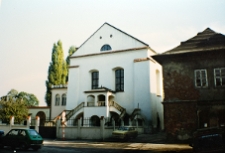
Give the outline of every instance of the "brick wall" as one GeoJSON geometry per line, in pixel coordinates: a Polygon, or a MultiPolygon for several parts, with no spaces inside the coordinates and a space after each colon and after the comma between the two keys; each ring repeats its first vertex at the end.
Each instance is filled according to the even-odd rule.
{"type": "Polygon", "coordinates": [[[197,117],[196,106],[196,102],[192,102],[190,101],[184,102],[180,101],[178,102],[163,102],[164,106],[164,112],[165,130],[168,135],[176,137],[176,136],[180,134],[180,132],[183,132],[190,135],[197,127],[197,117]]]}

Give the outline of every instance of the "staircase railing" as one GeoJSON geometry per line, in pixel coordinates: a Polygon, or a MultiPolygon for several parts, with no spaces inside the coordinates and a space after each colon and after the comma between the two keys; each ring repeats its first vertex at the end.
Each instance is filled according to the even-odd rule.
{"type": "Polygon", "coordinates": [[[133,120],[136,115],[140,114],[140,110],[142,109],[137,108],[135,109],[134,110],[130,116],[131,120],[133,120]]]}
{"type": "Polygon", "coordinates": [[[66,114],[66,120],[68,120],[77,112],[81,109],[83,108],[85,103],[83,102],[81,103],[76,107],[74,109],[70,110],[68,114],[66,114]]]}
{"type": "Polygon", "coordinates": [[[121,112],[120,117],[119,115],[119,119],[122,119],[124,116],[126,112],[126,109],[124,108],[114,101],[110,101],[109,104],[109,106],[113,106],[114,107],[121,112]]]}

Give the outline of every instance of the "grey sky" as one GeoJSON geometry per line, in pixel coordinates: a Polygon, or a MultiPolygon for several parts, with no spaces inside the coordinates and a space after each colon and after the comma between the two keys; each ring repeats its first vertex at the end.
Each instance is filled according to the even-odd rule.
{"type": "Polygon", "coordinates": [[[106,22],[124,31],[148,44],[151,48],[160,53],[177,46],[182,41],[187,40],[208,27],[217,32],[225,34],[225,0],[0,0],[0,96],[2,96],[12,89],[35,94],[38,98],[41,105],[45,105],[44,98],[46,88],[45,83],[53,45],[60,39],[62,42],[66,59],[69,47],[73,45],[78,47],[105,22],[106,22]]]}

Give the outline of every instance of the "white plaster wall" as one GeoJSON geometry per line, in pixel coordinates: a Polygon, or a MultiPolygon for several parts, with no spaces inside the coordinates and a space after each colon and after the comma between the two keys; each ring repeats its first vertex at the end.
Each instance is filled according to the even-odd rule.
{"type": "Polygon", "coordinates": [[[156,127],[157,125],[157,112],[159,116],[161,129],[164,129],[164,125],[163,110],[163,103],[162,105],[163,97],[163,86],[162,79],[163,81],[162,72],[162,66],[156,62],[151,62],[150,69],[150,83],[150,90],[151,96],[150,94],[150,99],[152,106],[151,113],[152,115],[152,119],[153,127],[156,127]],[[156,72],[158,69],[159,75],[159,82],[157,82],[157,76],[156,72]],[[157,93],[157,86],[159,86],[160,92],[160,94],[157,93]]]}
{"type": "Polygon", "coordinates": [[[82,79],[80,79],[80,75],[79,70],[80,72],[80,66],[79,66],[75,68],[70,68],[69,71],[69,80],[67,94],[68,92],[67,100],[68,104],[67,102],[66,109],[70,110],[76,107],[78,103],[78,100],[81,104],[82,101],[79,101],[80,92],[79,91],[80,81],[82,81],[82,79]]]}
{"type": "Polygon", "coordinates": [[[81,139],[97,139],[101,138],[101,131],[100,127],[81,127],[81,139]]]}
{"type": "MultiPolygon", "coordinates": [[[[77,68],[70,68],[69,71],[69,80],[67,94],[67,102],[66,109],[70,110],[71,109],[75,108],[78,104],[84,101],[84,98],[83,101],[80,101],[79,96],[80,98],[80,93],[82,93],[78,90],[80,90],[79,85],[80,85],[80,81],[84,80],[81,78],[80,77],[80,66],[79,64],[77,68]]],[[[74,63],[73,65],[78,64],[80,63],[74,63]]],[[[71,62],[73,61],[71,58],[71,62]]],[[[72,63],[70,64],[72,65],[72,63]]]]}
{"type": "MultiPolygon", "coordinates": [[[[101,131],[101,127],[81,127],[80,139],[102,139],[101,131]]],[[[78,128],[79,127],[74,126],[72,127],[64,127],[65,134],[65,138],[68,139],[77,139],[78,137],[78,132],[77,134],[78,128]]],[[[105,127],[104,130],[104,138],[108,138],[112,137],[113,127],[105,127]]],[[[57,138],[62,138],[62,127],[59,127],[57,133],[58,131],[58,135],[57,138]]],[[[139,134],[144,133],[144,131],[143,127],[139,127],[135,129],[137,129],[139,134]]]]}
{"type": "Polygon", "coordinates": [[[134,85],[134,89],[133,87],[134,93],[134,103],[133,107],[136,108],[138,108],[138,104],[141,110],[141,114],[146,118],[148,122],[144,124],[149,125],[149,120],[152,118],[151,111],[152,110],[150,98],[150,80],[149,78],[151,77],[149,71],[150,61],[141,61],[143,62],[138,62],[134,63],[134,81],[133,79],[134,85]]]}
{"type": "MultiPolygon", "coordinates": [[[[124,92],[117,92],[115,95],[115,101],[121,105],[122,107],[126,108],[128,112],[131,112],[134,106],[133,104],[134,98],[134,77],[133,79],[134,71],[133,67],[134,65],[134,59],[139,58],[146,58],[148,51],[147,49],[134,51],[126,52],[120,52],[112,54],[105,54],[94,56],[88,56],[77,58],[71,58],[71,66],[79,65],[79,68],[73,68],[70,69],[69,81],[68,90],[68,104],[66,109],[72,109],[82,102],[86,100],[86,96],[83,91],[91,90],[91,79],[90,70],[99,70],[99,86],[104,86],[113,90],[115,90],[115,79],[114,68],[120,67],[124,69],[124,78],[125,76],[124,83],[125,87],[124,88],[124,92]],[[78,71],[79,70],[79,73],[75,73],[78,71]]],[[[142,69],[146,72],[147,70],[142,69]]],[[[142,81],[144,80],[139,80],[142,81]]]]}
{"type": "Polygon", "coordinates": [[[46,108],[38,107],[40,108],[36,107],[38,108],[28,108],[28,113],[30,114],[31,112],[32,116],[31,114],[31,119],[34,119],[36,116],[38,112],[44,112],[46,116],[46,119],[49,119],[50,115],[50,108],[46,108]]]}
{"type": "Polygon", "coordinates": [[[107,114],[107,108],[103,106],[104,107],[85,107],[84,110],[84,117],[90,117],[94,115],[97,115],[100,119],[101,116],[108,117],[107,114]]]}
{"type": "Polygon", "coordinates": [[[58,137],[56,138],[64,138],[62,137],[63,133],[64,130],[65,134],[64,132],[65,135],[65,138],[68,139],[74,139],[78,137],[78,135],[77,131],[78,131],[77,127],[59,127],[57,133],[58,131],[58,137]]]}
{"type": "MultiPolygon", "coordinates": [[[[63,111],[66,109],[66,106],[62,106],[61,103],[62,105],[62,95],[65,94],[67,95],[67,88],[55,88],[57,89],[52,89],[52,98],[51,111],[52,109],[51,113],[51,117],[52,119],[56,117],[63,111]],[[55,105],[55,97],[58,93],[60,96],[60,105],[56,106],[55,105]]],[[[68,95],[67,97],[67,106],[68,104],[68,95]]]]}
{"type": "Polygon", "coordinates": [[[121,32],[112,27],[107,24],[105,24],[93,35],[87,41],[75,52],[73,56],[89,54],[96,53],[100,53],[100,51],[101,47],[105,44],[109,44],[111,46],[112,50],[119,50],[131,48],[136,48],[146,46],[146,45],[121,32]],[[112,35],[112,37],[109,36],[112,35]],[[101,39],[99,38],[102,37],[101,39]]]}

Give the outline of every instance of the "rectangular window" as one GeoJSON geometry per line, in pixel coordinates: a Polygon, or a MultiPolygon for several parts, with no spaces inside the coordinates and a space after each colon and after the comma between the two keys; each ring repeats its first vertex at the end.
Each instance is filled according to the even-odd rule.
{"type": "Polygon", "coordinates": [[[225,68],[215,68],[214,71],[214,78],[215,86],[218,87],[225,87],[225,68]]]}
{"type": "Polygon", "coordinates": [[[116,87],[116,91],[124,91],[124,70],[123,69],[119,69],[115,71],[115,82],[116,84],[115,83],[116,87]]]}
{"type": "Polygon", "coordinates": [[[206,69],[198,69],[200,70],[195,70],[195,86],[198,87],[207,87],[208,85],[207,77],[207,73],[206,69]]]}
{"type": "Polygon", "coordinates": [[[97,72],[92,72],[92,89],[97,89],[98,87],[99,77],[99,73],[97,72]]]}

